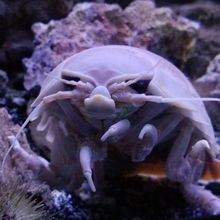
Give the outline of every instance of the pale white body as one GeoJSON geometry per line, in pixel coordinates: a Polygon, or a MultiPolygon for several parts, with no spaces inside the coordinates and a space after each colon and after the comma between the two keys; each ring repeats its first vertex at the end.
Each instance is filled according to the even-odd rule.
{"type": "Polygon", "coordinates": [[[86,50],[67,59],[55,68],[47,77],[42,86],[41,92],[33,104],[35,108],[28,118],[25,124],[33,120],[33,135],[42,149],[47,151],[50,162],[38,156],[31,156],[17,146],[17,154],[19,158],[25,161],[51,184],[57,187],[63,187],[71,191],[77,190],[85,177],[92,191],[96,191],[92,176],[92,169],[94,172],[94,179],[98,175],[94,163],[108,158],[107,150],[110,146],[131,161],[135,163],[146,160],[154,148],[171,140],[174,145],[169,147],[170,151],[165,168],[168,178],[186,185],[196,182],[202,174],[208,155],[214,158],[219,151],[219,147],[216,143],[212,126],[204,106],[197,93],[191,84],[181,71],[164,59],[148,51],[126,46],[104,46],[86,50]]]}

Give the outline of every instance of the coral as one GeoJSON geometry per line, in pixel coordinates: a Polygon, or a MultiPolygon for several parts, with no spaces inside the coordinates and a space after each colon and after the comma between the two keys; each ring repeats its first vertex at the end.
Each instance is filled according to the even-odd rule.
{"type": "Polygon", "coordinates": [[[69,15],[65,18],[57,21],[53,20],[47,24],[39,23],[34,24],[32,28],[35,34],[35,49],[32,57],[28,59],[24,59],[24,63],[27,69],[27,73],[24,84],[26,89],[30,89],[37,85],[41,85],[42,80],[45,78],[45,73],[48,73],[63,60],[71,55],[88,48],[101,45],[115,44],[135,46],[141,48],[148,48],[181,65],[184,63],[195,41],[195,34],[198,28],[198,24],[190,21],[182,17],[177,16],[168,8],[156,8],[154,4],[150,1],[139,1],[132,2],[129,6],[122,10],[119,5],[114,4],[96,3],[85,3],[77,4],[69,15]],[[174,45],[173,40],[177,41],[174,45]]]}

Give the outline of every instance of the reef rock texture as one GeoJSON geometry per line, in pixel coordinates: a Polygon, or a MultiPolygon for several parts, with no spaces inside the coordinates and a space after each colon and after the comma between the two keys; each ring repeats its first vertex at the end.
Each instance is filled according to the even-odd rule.
{"type": "Polygon", "coordinates": [[[148,49],[161,55],[179,65],[184,63],[195,41],[195,34],[199,26],[196,22],[192,22],[182,17],[176,15],[168,8],[156,8],[152,1],[144,1],[138,0],[133,2],[123,10],[120,6],[115,4],[95,3],[85,3],[77,4],[66,18],[56,21],[52,20],[48,24],[38,23],[34,24],[32,28],[35,35],[35,49],[32,57],[28,59],[24,59],[24,63],[27,69],[27,73],[24,84],[26,89],[29,90],[37,85],[41,85],[42,81],[51,70],[66,58],[82,50],[97,46],[113,44],[128,45],[148,49]]]}
{"type": "MultiPolygon", "coordinates": [[[[49,207],[51,200],[50,191],[48,186],[38,181],[34,173],[26,167],[26,166],[23,162],[16,164],[12,157],[10,153],[6,158],[3,168],[2,166],[2,162],[10,146],[8,137],[13,135],[15,136],[19,129],[19,125],[14,125],[11,119],[11,117],[8,113],[6,109],[0,107],[0,165],[1,170],[0,175],[0,191],[4,184],[9,184],[16,185],[16,181],[18,186],[15,188],[20,188],[20,190],[26,190],[26,192],[37,196],[44,200],[44,201],[49,207]]],[[[19,141],[24,148],[30,152],[29,146],[26,137],[23,132],[20,139],[19,137],[19,141]]],[[[1,199],[1,192],[0,194],[0,201],[1,199]]]]}
{"type": "MultiPolygon", "coordinates": [[[[220,54],[219,54],[213,59],[215,60],[212,60],[207,68],[207,73],[193,82],[197,90],[200,94],[201,96],[206,97],[211,97],[220,98],[220,54]]],[[[212,120],[213,124],[216,129],[216,130],[220,131],[220,116],[219,114],[220,102],[207,102],[206,105],[207,109],[212,120]]]]}
{"type": "Polygon", "coordinates": [[[220,21],[220,1],[216,1],[200,0],[193,3],[192,2],[188,4],[175,6],[172,7],[175,12],[190,19],[200,23],[201,28],[198,30],[196,43],[189,57],[185,66],[185,72],[189,74],[193,78],[197,78],[202,75],[206,73],[206,68],[208,67],[209,63],[216,55],[220,53],[220,27],[219,29],[220,21]]]}

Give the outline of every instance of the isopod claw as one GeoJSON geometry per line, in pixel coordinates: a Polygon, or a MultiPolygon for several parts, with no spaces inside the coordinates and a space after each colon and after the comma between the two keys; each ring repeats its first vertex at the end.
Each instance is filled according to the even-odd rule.
{"type": "Polygon", "coordinates": [[[89,185],[91,190],[94,192],[96,191],[96,190],[92,177],[92,171],[91,167],[92,157],[92,152],[90,147],[85,145],[81,147],[80,152],[80,161],[84,177],[85,177],[88,182],[89,185]]]}
{"type": "Polygon", "coordinates": [[[54,178],[54,175],[51,169],[50,168],[49,163],[47,160],[40,156],[34,155],[36,154],[31,154],[21,147],[20,143],[16,140],[14,136],[8,136],[9,141],[13,147],[14,154],[14,158],[18,163],[22,161],[23,162],[31,169],[40,175],[46,175],[46,176],[51,178],[51,181],[56,181],[52,178],[54,178]]]}
{"type": "Polygon", "coordinates": [[[158,139],[158,134],[157,130],[154,126],[150,124],[146,124],[141,130],[139,134],[138,139],[139,139],[136,146],[133,151],[132,156],[132,161],[134,162],[138,162],[142,161],[150,154],[154,147],[157,143],[158,139]]]}
{"type": "Polygon", "coordinates": [[[122,120],[118,122],[117,123],[112,125],[104,134],[101,138],[101,142],[102,140],[103,142],[107,140],[107,139],[111,137],[111,141],[114,143],[121,139],[122,138],[127,134],[129,130],[131,125],[130,124],[129,120],[125,119],[123,120],[122,120]]]}
{"type": "Polygon", "coordinates": [[[96,192],[96,188],[92,178],[92,172],[90,171],[84,171],[84,175],[87,181],[92,192],[96,192]]]}

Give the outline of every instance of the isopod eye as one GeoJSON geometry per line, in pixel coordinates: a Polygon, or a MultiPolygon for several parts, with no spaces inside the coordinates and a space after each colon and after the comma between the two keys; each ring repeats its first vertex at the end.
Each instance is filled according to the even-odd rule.
{"type": "Polygon", "coordinates": [[[62,75],[62,79],[69,81],[73,81],[77,82],[81,80],[80,79],[79,77],[75,77],[67,75],[62,75]]]}
{"type": "MultiPolygon", "coordinates": [[[[71,82],[72,81],[76,82],[80,81],[80,78],[75,76],[72,76],[68,74],[62,73],[62,76],[61,76],[63,80],[68,81],[66,82],[71,82]]],[[[73,85],[66,83],[65,85],[65,89],[67,90],[71,90],[70,91],[74,89],[75,87],[75,85],[73,85]]]]}
{"type": "Polygon", "coordinates": [[[130,85],[131,88],[137,92],[141,94],[141,93],[145,93],[149,84],[150,81],[146,80],[140,80],[135,83],[130,85]]]}

